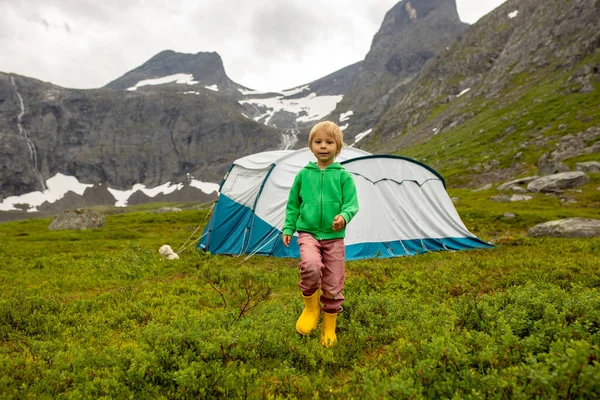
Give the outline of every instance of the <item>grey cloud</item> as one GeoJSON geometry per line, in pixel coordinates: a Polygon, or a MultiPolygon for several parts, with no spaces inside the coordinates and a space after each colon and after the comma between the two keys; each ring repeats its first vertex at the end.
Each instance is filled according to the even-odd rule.
{"type": "Polygon", "coordinates": [[[13,56],[0,55],[0,70],[26,71],[33,77],[54,81],[63,85],[76,85],[80,87],[103,84],[142,64],[160,51],[167,49],[184,52],[216,51],[221,55],[228,74],[245,85],[251,86],[278,81],[284,85],[308,82],[314,74],[315,79],[342,67],[347,54],[351,59],[348,64],[359,60],[368,50],[365,46],[383,20],[384,13],[393,6],[394,0],[319,0],[312,2],[300,0],[87,0],[0,0],[0,48],[11,49],[13,56]],[[77,34],[77,42],[52,40],[66,33],[77,34]],[[68,60],[77,67],[77,73],[72,73],[57,60],[68,60]],[[46,52],[39,50],[48,43],[52,43],[52,57],[41,58],[46,52]],[[48,33],[42,37],[36,37],[44,27],[48,28],[48,33]],[[354,55],[353,49],[361,49],[362,54],[354,55]],[[339,58],[334,62],[323,54],[339,58]],[[53,12],[46,14],[49,7],[55,8],[53,12]],[[316,54],[325,59],[314,59],[316,54]],[[373,26],[373,32],[364,33],[373,26]]]}
{"type": "Polygon", "coordinates": [[[251,18],[253,42],[255,50],[261,54],[268,56],[290,52],[302,52],[321,36],[327,28],[327,24],[323,24],[320,16],[311,14],[310,7],[304,6],[300,7],[290,2],[277,2],[257,11],[251,18]]]}
{"type": "MultiPolygon", "coordinates": [[[[131,1],[103,0],[101,1],[95,0],[61,0],[53,2],[54,6],[58,8],[64,15],[70,18],[75,18],[83,17],[87,19],[102,22],[110,22],[121,13],[126,13],[133,9],[137,2],[131,1]]],[[[44,5],[45,0],[37,0],[44,5]]]]}
{"type": "MultiPolygon", "coordinates": [[[[135,11],[139,1],[127,0],[129,1],[113,0],[56,0],[51,2],[51,5],[67,17],[76,19],[82,17],[91,20],[109,22],[123,14],[135,11]]],[[[0,0],[5,3],[5,7],[9,7],[19,15],[25,16],[40,15],[40,10],[48,6],[48,0],[29,0],[25,1],[13,0],[15,1],[0,0]]]]}

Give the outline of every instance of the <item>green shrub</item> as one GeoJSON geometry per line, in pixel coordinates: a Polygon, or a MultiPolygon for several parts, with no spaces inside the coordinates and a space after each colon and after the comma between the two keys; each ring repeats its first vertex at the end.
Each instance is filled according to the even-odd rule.
{"type": "MultiPolygon", "coordinates": [[[[422,256],[347,262],[344,311],[337,319],[338,344],[329,350],[319,345],[319,329],[307,338],[295,333],[295,322],[303,307],[298,284],[298,261],[254,256],[242,264],[242,258],[210,255],[188,247],[179,260],[167,261],[157,253],[169,229],[174,250],[183,244],[195,227],[190,225],[198,216],[196,211],[184,211],[174,219],[140,213],[108,216],[105,231],[49,235],[46,222],[31,221],[0,224],[0,235],[6,239],[0,248],[0,398],[487,398],[595,398],[600,396],[600,272],[600,239],[573,240],[528,238],[517,235],[491,250],[429,253],[422,256]],[[137,232],[125,238],[120,232],[137,232]]],[[[544,208],[528,220],[541,219],[552,210],[544,208]]],[[[494,211],[483,210],[479,218],[492,221],[494,211]]]]}

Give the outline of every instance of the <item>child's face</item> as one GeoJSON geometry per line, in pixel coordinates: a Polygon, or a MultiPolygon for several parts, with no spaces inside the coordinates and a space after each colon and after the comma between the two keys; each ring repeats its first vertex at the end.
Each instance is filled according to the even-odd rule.
{"type": "Polygon", "coordinates": [[[326,167],[333,163],[338,149],[335,140],[331,137],[330,137],[325,133],[321,132],[317,132],[315,135],[311,144],[311,149],[312,153],[316,156],[317,160],[317,164],[321,167],[326,167]]]}

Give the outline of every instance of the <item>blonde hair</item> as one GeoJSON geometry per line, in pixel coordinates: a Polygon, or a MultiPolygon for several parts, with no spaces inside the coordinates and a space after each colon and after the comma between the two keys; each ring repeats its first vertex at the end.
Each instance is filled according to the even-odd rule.
{"type": "Polygon", "coordinates": [[[337,124],[330,121],[322,121],[317,124],[311,129],[308,140],[308,144],[309,148],[312,147],[312,143],[316,134],[320,132],[325,133],[327,137],[334,139],[337,148],[336,151],[336,158],[339,154],[344,145],[343,140],[343,133],[337,124]]]}

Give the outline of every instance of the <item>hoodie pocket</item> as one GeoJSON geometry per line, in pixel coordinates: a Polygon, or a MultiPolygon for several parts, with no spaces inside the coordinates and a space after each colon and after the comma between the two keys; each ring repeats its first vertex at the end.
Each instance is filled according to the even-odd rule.
{"type": "Polygon", "coordinates": [[[326,230],[332,230],[332,226],[334,219],[341,211],[341,206],[339,202],[325,202],[323,206],[324,210],[323,211],[323,228],[326,230]]]}
{"type": "Polygon", "coordinates": [[[297,227],[297,230],[305,230],[309,232],[319,230],[320,227],[321,213],[320,205],[317,203],[303,203],[301,207],[300,218],[301,220],[297,227]]]}

